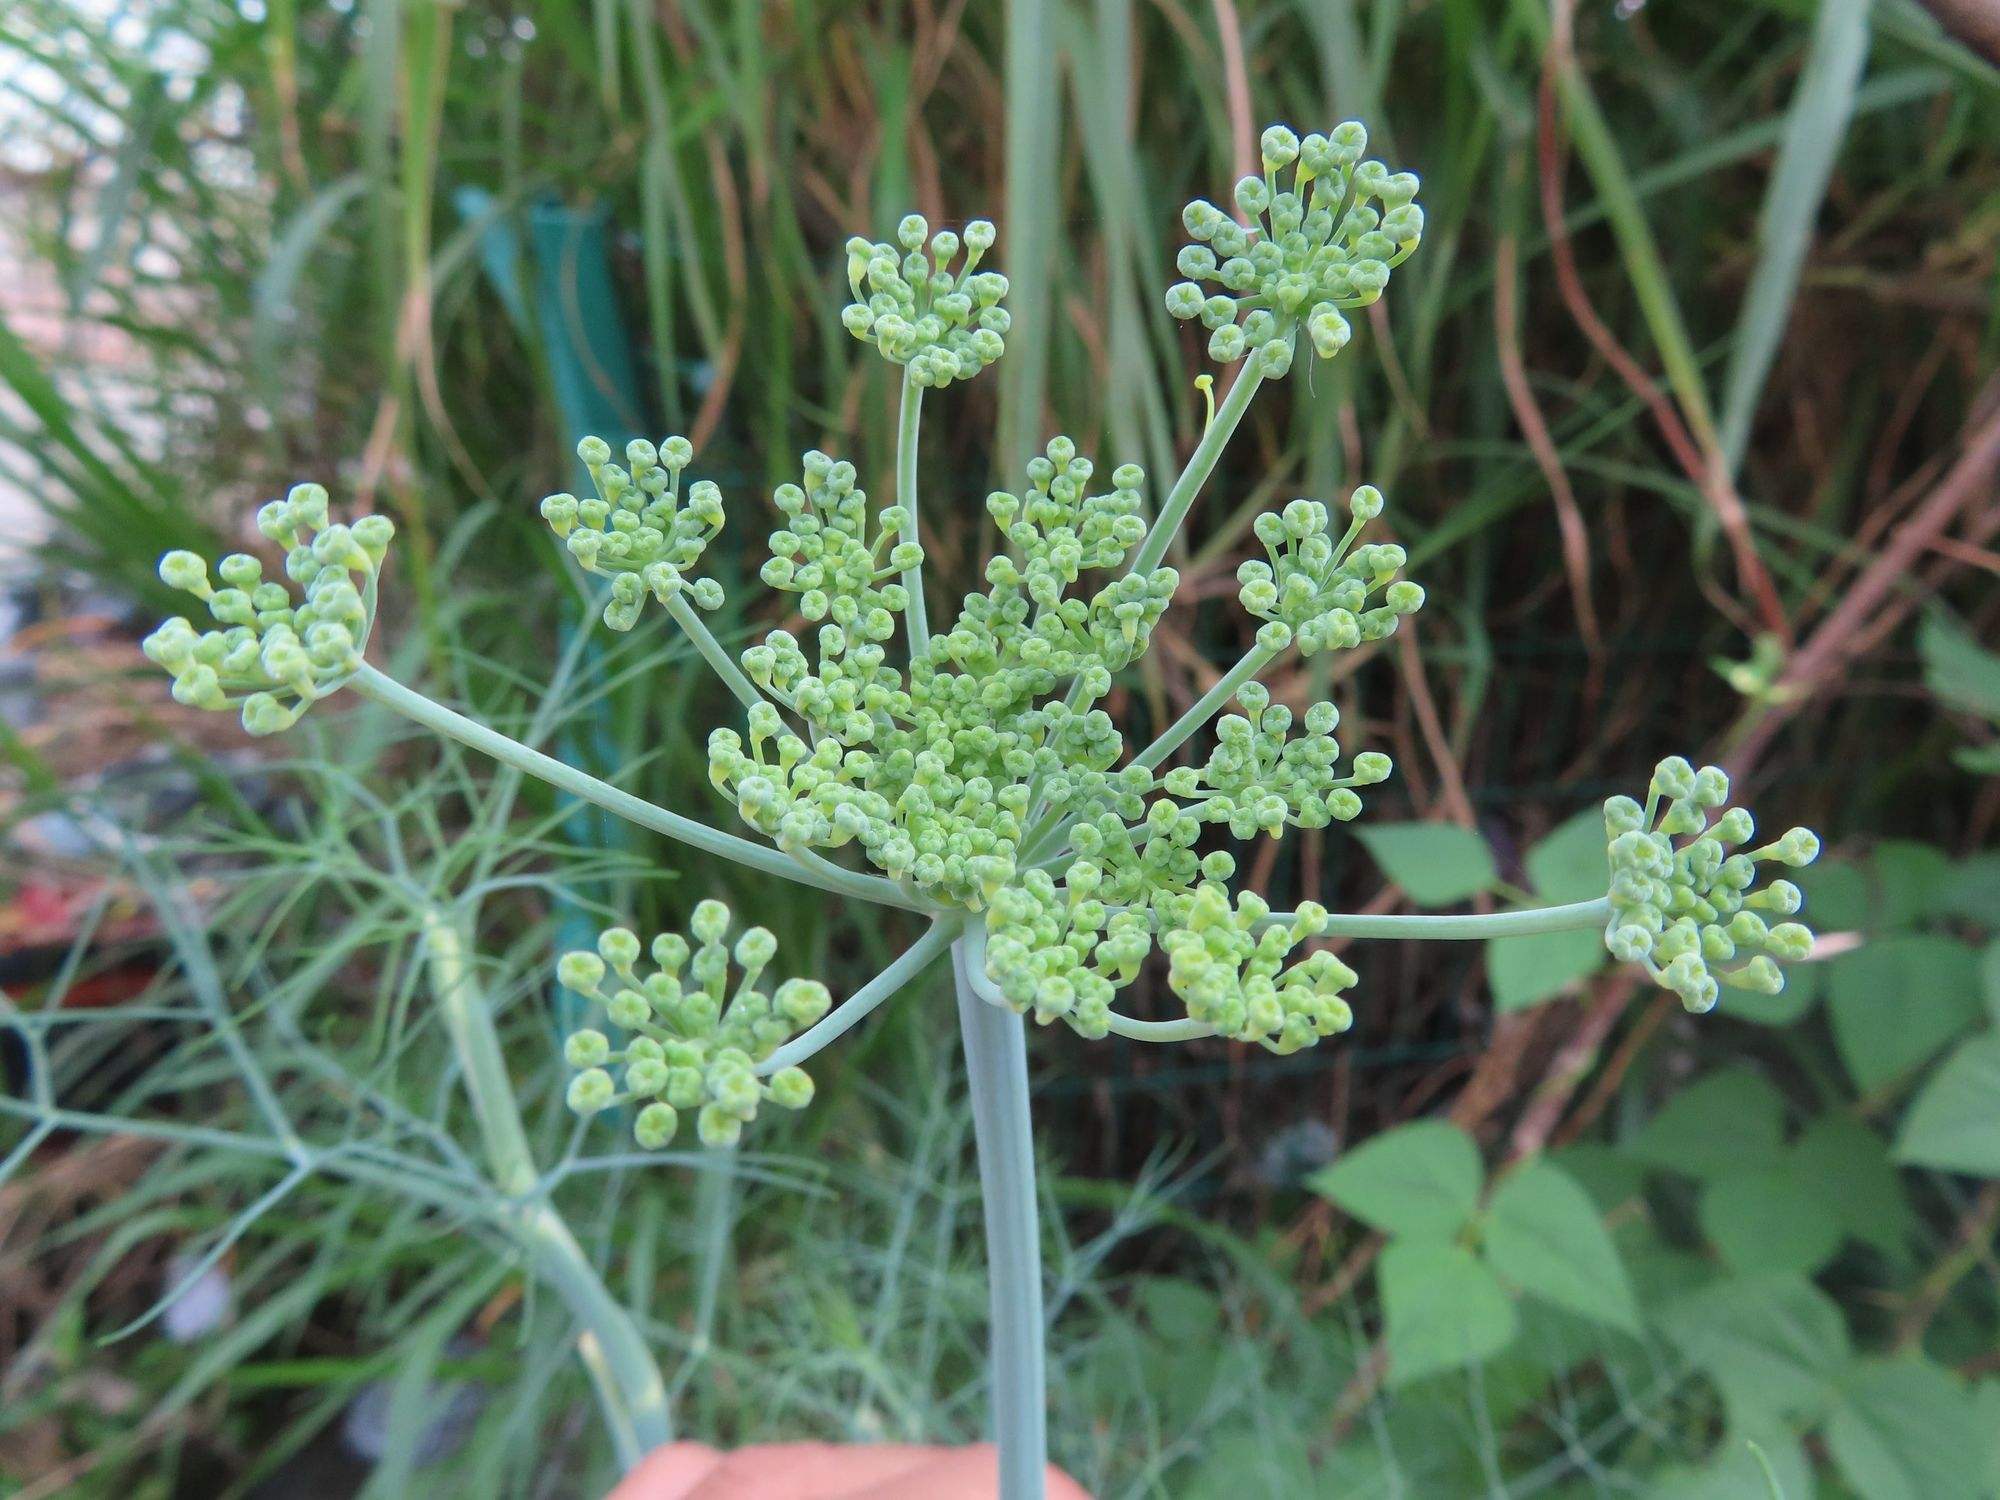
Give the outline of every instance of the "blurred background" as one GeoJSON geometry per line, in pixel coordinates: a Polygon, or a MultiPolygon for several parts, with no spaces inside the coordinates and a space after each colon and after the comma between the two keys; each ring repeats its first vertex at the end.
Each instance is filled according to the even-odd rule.
{"type": "Polygon", "coordinates": [[[1262,125],[1368,121],[1374,154],[1423,176],[1428,237],[1337,362],[1301,364],[1260,399],[1188,526],[1180,605],[1119,700],[1131,724],[1162,723],[1201,694],[1249,636],[1231,581],[1257,510],[1373,482],[1431,600],[1416,629],[1280,684],[1294,702],[1334,696],[1353,740],[1397,760],[1360,824],[1240,851],[1258,890],[1369,911],[1602,893],[1597,805],[1673,751],[1726,764],[1765,826],[1813,825],[1829,852],[1803,879],[1822,950],[1783,993],[1691,1018],[1575,934],[1486,945],[1355,943],[1356,1030],[1299,1057],[1037,1035],[1033,1052],[1049,1225],[1055,1454],[1099,1496],[1717,1496],[1905,1498],[2000,1495],[2000,502],[1996,502],[2000,88],[1975,3],[1928,12],[1907,0],[931,0],[905,5],[707,0],[13,0],[0,15],[0,831],[0,1492],[23,1496],[592,1494],[611,1470],[563,1314],[501,1247],[389,1182],[287,1169],[281,1117],[326,1151],[472,1139],[417,977],[412,898],[462,901],[538,1147],[577,1168],[556,1190],[612,1287],[650,1320],[688,1433],[712,1440],[977,1437],[985,1308],[970,1139],[945,979],[935,974],[823,1060],[815,1107],[761,1132],[734,1175],[618,1166],[563,1113],[550,953],[615,917],[655,931],[719,894],[843,994],[913,935],[605,825],[341,699],[274,743],[174,705],[135,641],[171,604],[152,569],[170,545],[246,545],[254,506],[306,477],[398,521],[383,660],[436,694],[712,822],[701,741],[735,711],[657,614],[629,637],[598,636],[534,503],[576,483],[575,438],[687,433],[732,506],[715,558],[732,639],[772,623],[755,583],[768,492],[818,445],[888,489],[896,393],[882,363],[842,332],[843,241],[921,210],[936,225],[993,217],[1016,329],[996,370],[930,403],[923,478],[943,582],[969,588],[989,544],[982,498],[1058,430],[1099,458],[1173,474],[1200,429],[1199,346],[1162,311],[1183,204],[1251,170],[1262,125]],[[1340,1172],[1368,1142],[1392,1185],[1418,1174],[1444,1120],[1498,1173],[1534,1161],[1590,1195],[1578,1282],[1626,1290],[1594,1315],[1480,1270],[1500,1313],[1438,1274],[1416,1305],[1388,1273],[1401,1230],[1340,1172]]]}

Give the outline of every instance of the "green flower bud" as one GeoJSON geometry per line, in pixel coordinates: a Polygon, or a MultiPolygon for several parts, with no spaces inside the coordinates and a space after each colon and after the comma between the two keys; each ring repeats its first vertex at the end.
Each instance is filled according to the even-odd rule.
{"type": "Polygon", "coordinates": [[[699,941],[705,945],[720,944],[726,935],[731,917],[728,907],[718,900],[708,899],[697,904],[690,921],[690,930],[699,941]]]}
{"type": "Polygon", "coordinates": [[[609,1073],[601,1068],[591,1068],[578,1074],[570,1083],[566,1097],[569,1108],[578,1115],[587,1116],[600,1112],[613,1102],[616,1092],[614,1083],[609,1073]]]}
{"type": "Polygon", "coordinates": [[[663,1102],[653,1102],[640,1111],[634,1120],[634,1136],[640,1147],[649,1150],[663,1149],[670,1143],[678,1130],[678,1115],[673,1106],[663,1102]]]}
{"type": "Polygon", "coordinates": [[[587,1069],[600,1067],[608,1058],[611,1050],[608,1038],[601,1032],[591,1029],[583,1029],[572,1034],[565,1043],[565,1059],[574,1068],[587,1069]]]}
{"type": "Polygon", "coordinates": [[[606,964],[622,973],[629,971],[639,958],[641,949],[638,937],[627,928],[613,927],[601,933],[597,942],[597,951],[606,964]]]}
{"type": "Polygon", "coordinates": [[[585,996],[595,995],[605,976],[606,968],[604,961],[595,953],[575,951],[564,954],[558,964],[558,980],[566,988],[585,996]]]}
{"type": "Polygon", "coordinates": [[[806,1107],[814,1097],[814,1085],[809,1075],[799,1067],[788,1067],[775,1072],[768,1081],[769,1096],[772,1102],[782,1108],[796,1110],[806,1107]]]}

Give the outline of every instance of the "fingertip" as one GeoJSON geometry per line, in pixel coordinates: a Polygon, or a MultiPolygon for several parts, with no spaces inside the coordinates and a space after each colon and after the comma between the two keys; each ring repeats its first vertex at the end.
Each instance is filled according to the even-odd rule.
{"type": "Polygon", "coordinates": [[[695,1442],[673,1442],[655,1449],[644,1457],[608,1496],[606,1500],[683,1500],[713,1475],[722,1463],[722,1455],[714,1448],[695,1442]]]}

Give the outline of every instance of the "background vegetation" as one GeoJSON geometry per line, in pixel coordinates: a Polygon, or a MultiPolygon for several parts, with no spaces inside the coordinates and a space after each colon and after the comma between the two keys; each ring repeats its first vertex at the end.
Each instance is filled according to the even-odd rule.
{"type": "Polygon", "coordinates": [[[982,1411],[977,1207],[944,989],[890,1006],[821,1070],[822,1101],[760,1142],[734,1194],[685,1169],[628,1172],[570,1133],[559,1103],[545,960],[563,930],[613,909],[647,924],[724,893],[844,989],[901,942],[610,831],[354,713],[326,715],[276,763],[172,708],[130,645],[158,553],[193,530],[235,536],[258,500],[305,476],[402,523],[392,649],[438,689],[686,805],[702,725],[726,710],[662,630],[596,642],[532,505],[571,478],[575,435],[688,432],[733,505],[721,552],[760,532],[757,498],[818,444],[885,484],[894,433],[887,378],[838,327],[840,243],[917,207],[936,223],[995,217],[1018,329],[1000,369],[943,402],[923,454],[945,571],[970,579],[986,490],[1048,432],[1170,472],[1199,424],[1195,349],[1160,310],[1183,201],[1244,171],[1261,124],[1369,120],[1381,155],[1423,174],[1430,236],[1346,356],[1267,395],[1191,526],[1183,597],[1215,598],[1128,689],[1134,719],[1172,717],[1238,649],[1229,583],[1250,516],[1274,498],[1379,484],[1432,606],[1380,659],[1300,678],[1399,764],[1360,838],[1304,836],[1252,868],[1275,900],[1309,890],[1345,908],[1595,893],[1587,810],[1674,750],[1727,763],[1767,824],[1807,821],[1829,836],[1808,909],[1830,952],[1781,998],[1692,1020],[1579,944],[1353,949],[1365,985],[1352,1037],[1295,1059],[1038,1038],[1038,1102],[1052,1208],[1057,1453],[1097,1494],[1744,1495],[1768,1465],[1787,1497],[2000,1494],[2000,858],[2000,684],[1994,375],[2000,76],[1906,0],[1572,6],[1569,0],[1083,0],[1003,6],[384,0],[16,0],[0,18],[7,214],[53,318],[0,307],[0,467],[54,524],[26,580],[6,703],[9,1107],[0,1146],[0,1484],[26,1495],[292,1493],[305,1483],[475,1494],[585,1493],[606,1471],[561,1317],[491,1245],[376,1181],[286,1171],[253,1147],[283,1117],[333,1143],[463,1137],[411,959],[412,894],[467,900],[522,1091],[595,1252],[672,1358],[686,1428],[706,1437],[974,1435],[982,1411]],[[175,1306],[127,1331],[193,1269],[225,1307],[175,1306]],[[36,1056],[75,1115],[30,1126],[36,1056]],[[504,823],[521,841],[503,861],[479,837],[504,823]]]}

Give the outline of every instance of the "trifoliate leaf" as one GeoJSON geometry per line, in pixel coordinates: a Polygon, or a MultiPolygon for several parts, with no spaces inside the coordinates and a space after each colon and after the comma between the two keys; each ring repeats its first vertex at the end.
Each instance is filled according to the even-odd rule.
{"type": "Polygon", "coordinates": [[[1871,1092],[1910,1073],[1978,1019],[1980,1012],[1976,956],[1967,945],[1936,934],[1903,934],[1879,939],[1829,962],[1829,1006],[1836,1045],[1851,1077],[1862,1092],[1871,1092]]]}
{"type": "Polygon", "coordinates": [[[1594,1203],[1582,1187],[1557,1167],[1543,1160],[1518,1168],[1500,1184],[1487,1210],[1483,1242],[1489,1263],[1505,1278],[1529,1293],[1585,1316],[1624,1330],[1637,1330],[1637,1311],[1628,1277],[1594,1203]]]}
{"type": "Polygon", "coordinates": [[[1568,902],[1592,899],[1605,895],[1610,877],[1602,812],[1594,808],[1579,813],[1559,825],[1528,851],[1524,858],[1524,868],[1537,893],[1550,902],[1568,902]]]}
{"type": "Polygon", "coordinates": [[[1630,1155],[1654,1167],[1696,1177],[1716,1177],[1741,1168],[1747,1163],[1775,1161],[1783,1140],[1784,1102],[1765,1078],[1744,1066],[1717,1070],[1675,1093],[1630,1142],[1630,1155]]]}
{"type": "Polygon", "coordinates": [[[1756,1276],[1714,1283],[1663,1307],[1656,1321],[1670,1340],[1716,1384],[1737,1424],[1776,1416],[1813,1421],[1835,1400],[1835,1384],[1850,1358],[1847,1330],[1839,1307],[1813,1284],[1794,1277],[1756,1276]]]}
{"type": "Polygon", "coordinates": [[[1383,1252],[1378,1268],[1384,1313],[1390,1384],[1400,1386],[1423,1377],[1476,1363],[1504,1349],[1517,1331],[1515,1308],[1492,1271],[1460,1245],[1424,1240],[1398,1240],[1383,1252]]]}
{"type": "Polygon", "coordinates": [[[1840,1394],[1826,1425],[1826,1441],[1835,1463],[1855,1493],[1871,1500],[1976,1500],[1986,1493],[1976,1456],[1982,1442],[1991,1440],[1981,1428],[1973,1398],[1953,1374],[1921,1358],[1861,1361],[1842,1383],[1840,1394]]]}
{"type": "Polygon", "coordinates": [[[1488,980],[1497,1010],[1504,1012],[1525,1008],[1557,996],[1608,962],[1601,933],[1595,929],[1576,929],[1488,939],[1485,948],[1488,980]]]}
{"type": "Polygon", "coordinates": [[[1988,1030],[1964,1042],[1923,1085],[1904,1119],[1895,1150],[1897,1159],[1908,1164],[2000,1178],[2000,1030],[1988,1030]]]}
{"type": "Polygon", "coordinates": [[[1738,1273],[1811,1274],[1837,1250],[1843,1230],[1830,1199],[1816,1185],[1803,1179],[1787,1159],[1749,1166],[1717,1176],[1704,1187],[1697,1211],[1702,1231],[1727,1265],[1738,1273]]]}
{"type": "Polygon", "coordinates": [[[1477,1206],[1484,1174],[1476,1146],[1462,1131],[1443,1121],[1423,1120],[1386,1131],[1308,1179],[1312,1189],[1387,1234],[1428,1239],[1448,1239],[1465,1225],[1477,1206]]]}
{"type": "Polygon", "coordinates": [[[1357,826],[1355,832],[1388,877],[1419,906],[1443,906],[1491,888],[1498,878],[1491,851],[1479,833],[1456,825],[1436,823],[1404,823],[1357,826]]]}

